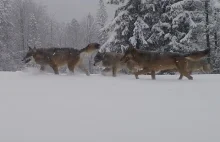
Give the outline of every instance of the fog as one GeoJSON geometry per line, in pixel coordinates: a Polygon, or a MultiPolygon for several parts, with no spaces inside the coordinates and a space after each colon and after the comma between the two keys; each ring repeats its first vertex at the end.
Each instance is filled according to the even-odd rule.
{"type": "MultiPolygon", "coordinates": [[[[67,22],[71,21],[71,19],[75,18],[78,20],[80,20],[90,13],[93,15],[95,15],[98,7],[99,0],[34,0],[37,2],[43,4],[47,6],[50,14],[56,19],[61,22],[67,22]]],[[[106,4],[107,10],[109,15],[109,19],[113,18],[114,14],[114,11],[116,7],[112,5],[106,4]]]]}

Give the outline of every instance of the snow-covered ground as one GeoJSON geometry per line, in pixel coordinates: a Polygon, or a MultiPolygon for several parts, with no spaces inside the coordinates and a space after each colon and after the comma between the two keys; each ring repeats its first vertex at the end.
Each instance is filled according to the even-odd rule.
{"type": "Polygon", "coordinates": [[[170,76],[157,76],[157,80],[151,80],[149,76],[141,76],[139,81],[130,75],[120,75],[116,78],[97,75],[92,75],[88,77],[84,74],[68,75],[57,75],[35,72],[0,72],[0,142],[220,142],[220,136],[220,75],[193,75],[194,79],[192,82],[186,79],[181,81],[177,80],[178,75],[170,76]]]}

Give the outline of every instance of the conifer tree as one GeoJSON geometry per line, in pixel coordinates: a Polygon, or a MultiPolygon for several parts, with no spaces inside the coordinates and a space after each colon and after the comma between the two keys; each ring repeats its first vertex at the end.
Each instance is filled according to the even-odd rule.
{"type": "Polygon", "coordinates": [[[105,43],[108,37],[107,33],[103,30],[102,30],[104,27],[107,21],[108,17],[107,10],[106,12],[106,7],[103,0],[99,0],[99,8],[97,12],[96,22],[97,24],[97,29],[99,30],[98,33],[98,38],[99,42],[101,45],[105,43]]]}
{"type": "Polygon", "coordinates": [[[40,36],[39,38],[38,29],[37,21],[34,14],[32,14],[30,15],[29,26],[29,34],[28,43],[30,47],[41,47],[40,36]]]}
{"type": "MultiPolygon", "coordinates": [[[[120,51],[121,47],[126,47],[130,45],[136,46],[138,48],[143,48],[145,47],[147,43],[144,37],[147,31],[149,26],[146,24],[143,18],[143,9],[142,1],[140,0],[129,0],[126,4],[118,8],[115,13],[115,17],[113,21],[105,27],[105,30],[110,33],[110,36],[107,41],[103,46],[103,48],[110,48],[110,50],[120,51]]],[[[109,3],[114,4],[118,4],[121,2],[125,2],[123,1],[110,1],[109,3]]]]}

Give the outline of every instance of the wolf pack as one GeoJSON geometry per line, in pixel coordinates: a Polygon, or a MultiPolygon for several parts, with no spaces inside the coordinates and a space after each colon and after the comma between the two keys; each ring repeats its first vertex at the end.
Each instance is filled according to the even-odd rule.
{"type": "Polygon", "coordinates": [[[180,76],[179,77],[180,81],[184,77],[188,78],[189,80],[193,80],[192,73],[195,71],[200,71],[206,73],[211,72],[211,65],[204,58],[210,54],[210,48],[204,50],[183,54],[171,52],[164,52],[146,51],[137,49],[133,46],[130,45],[127,49],[124,49],[122,53],[110,52],[105,51],[107,50],[102,49],[99,43],[89,43],[86,47],[79,50],[72,48],[61,48],[55,47],[45,48],[27,47],[29,48],[22,62],[29,63],[33,59],[36,64],[40,65],[40,70],[45,71],[45,66],[50,66],[53,70],[55,74],[59,75],[59,68],[66,65],[73,74],[76,67],[80,69],[89,77],[90,73],[83,63],[83,59],[85,58],[85,55],[91,55],[95,54],[94,59],[94,66],[105,68],[101,71],[102,75],[106,75],[106,73],[111,73],[112,77],[116,77],[118,72],[125,69],[129,71],[129,73],[134,75],[136,79],[139,79],[139,75],[151,75],[151,77],[154,81],[156,78],[156,74],[161,71],[166,71],[179,72],[180,76]]]}

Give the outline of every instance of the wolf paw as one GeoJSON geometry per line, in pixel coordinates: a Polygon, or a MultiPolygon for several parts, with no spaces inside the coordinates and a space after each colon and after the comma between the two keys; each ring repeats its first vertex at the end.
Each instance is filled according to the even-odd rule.
{"type": "Polygon", "coordinates": [[[135,78],[138,79],[139,79],[138,75],[135,75],[135,78]]]}
{"type": "Polygon", "coordinates": [[[90,73],[86,73],[87,76],[90,76],[90,73]]]}
{"type": "Polygon", "coordinates": [[[193,77],[191,76],[187,79],[192,80],[193,80],[193,77]]]}

